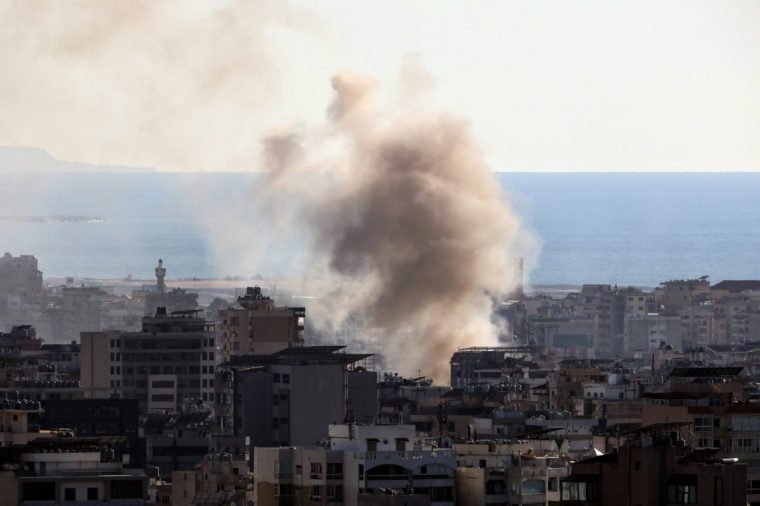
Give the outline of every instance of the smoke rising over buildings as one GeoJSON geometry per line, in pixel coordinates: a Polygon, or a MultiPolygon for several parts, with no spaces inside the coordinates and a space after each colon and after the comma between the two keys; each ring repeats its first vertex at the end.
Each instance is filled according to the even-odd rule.
{"type": "Polygon", "coordinates": [[[418,107],[408,108],[402,96],[403,107],[383,111],[375,105],[376,86],[370,80],[352,74],[340,74],[332,79],[335,97],[328,111],[328,125],[317,133],[318,141],[286,134],[265,140],[264,148],[272,168],[271,188],[293,191],[301,211],[296,217],[308,224],[317,264],[322,263],[329,272],[332,300],[344,307],[342,311],[328,305],[312,316],[329,325],[346,316],[358,316],[370,326],[382,329],[385,351],[393,367],[411,373],[424,363],[438,380],[446,380],[449,356],[459,347],[496,344],[496,331],[489,320],[493,297],[507,293],[520,281],[514,278],[511,256],[515,254],[517,241],[527,237],[505,199],[498,181],[486,165],[465,121],[418,107]],[[315,169],[325,172],[317,191],[304,183],[304,175],[315,169]],[[327,144],[338,147],[329,155],[312,155],[311,146],[327,144]]]}

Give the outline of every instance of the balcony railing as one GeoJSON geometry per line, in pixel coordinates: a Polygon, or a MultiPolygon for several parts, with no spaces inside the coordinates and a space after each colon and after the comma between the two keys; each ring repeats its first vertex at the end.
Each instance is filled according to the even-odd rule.
{"type": "MultiPolygon", "coordinates": [[[[415,460],[426,458],[434,458],[451,459],[456,457],[455,451],[450,449],[439,449],[435,450],[429,450],[421,451],[417,450],[413,451],[387,451],[365,452],[363,455],[365,460],[390,460],[394,459],[415,460]]],[[[359,453],[354,456],[361,458],[362,454],[359,453]]]]}

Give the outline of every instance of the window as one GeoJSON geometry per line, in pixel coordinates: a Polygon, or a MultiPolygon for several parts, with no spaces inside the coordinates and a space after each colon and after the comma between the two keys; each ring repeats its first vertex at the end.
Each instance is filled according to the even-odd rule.
{"type": "Polygon", "coordinates": [[[310,466],[310,475],[312,479],[320,479],[322,476],[322,463],[311,463],[310,466]]]}
{"type": "Polygon", "coordinates": [[[76,489],[72,488],[65,488],[64,491],[64,500],[67,501],[75,501],[76,499],[76,489]]]}
{"type": "Polygon", "coordinates": [[[557,477],[553,477],[548,479],[548,491],[553,492],[559,491],[558,490],[558,479],[557,477]]]}
{"type": "Polygon", "coordinates": [[[292,496],[292,484],[277,484],[275,490],[275,496],[288,497],[292,496]]]}
{"type": "Polygon", "coordinates": [[[343,479],[343,463],[327,463],[327,479],[343,479]]]}
{"type": "Polygon", "coordinates": [[[88,487],[87,490],[87,500],[90,501],[97,501],[98,499],[98,489],[95,487],[88,487]]]}
{"type": "Polygon", "coordinates": [[[322,486],[320,485],[312,485],[311,488],[310,499],[313,501],[320,501],[322,497],[322,486]]]}
{"type": "Polygon", "coordinates": [[[282,382],[285,384],[289,384],[290,382],[290,374],[283,374],[282,377],[282,382]]]}
{"type": "Polygon", "coordinates": [[[668,485],[668,502],[678,504],[696,504],[696,485],[668,485]]]}
{"type": "Polygon", "coordinates": [[[343,502],[343,489],[342,485],[327,485],[326,489],[326,493],[328,502],[343,502]]]}
{"type": "Polygon", "coordinates": [[[545,494],[545,484],[543,480],[537,479],[531,479],[523,481],[522,486],[522,494],[524,495],[545,494]]]}
{"type": "Polygon", "coordinates": [[[734,431],[760,431],[760,416],[744,415],[737,416],[733,416],[730,421],[731,427],[734,431]]]}
{"type": "Polygon", "coordinates": [[[752,451],[753,446],[753,440],[749,438],[738,438],[734,440],[734,452],[748,452],[752,451]]]}
{"type": "Polygon", "coordinates": [[[278,373],[273,373],[273,383],[280,383],[280,374],[278,373]]]}
{"type": "Polygon", "coordinates": [[[711,431],[713,428],[713,419],[711,418],[696,417],[694,420],[694,432],[700,432],[711,431]]]}
{"type": "Polygon", "coordinates": [[[588,501],[597,499],[597,484],[590,482],[575,482],[563,481],[561,484],[561,501],[588,501]]]}
{"type": "Polygon", "coordinates": [[[278,406],[279,404],[279,395],[277,394],[273,394],[272,397],[272,405],[274,406],[278,406]]]}
{"type": "Polygon", "coordinates": [[[760,480],[748,480],[747,483],[747,494],[760,494],[760,480]]]}

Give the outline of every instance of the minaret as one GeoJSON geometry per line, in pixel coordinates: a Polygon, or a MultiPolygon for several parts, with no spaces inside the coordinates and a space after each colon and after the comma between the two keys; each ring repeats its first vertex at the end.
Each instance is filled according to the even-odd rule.
{"type": "Polygon", "coordinates": [[[166,269],[163,265],[163,259],[158,259],[158,265],[155,269],[155,275],[157,279],[157,293],[161,294],[165,294],[165,287],[164,280],[166,273],[166,269]]]}

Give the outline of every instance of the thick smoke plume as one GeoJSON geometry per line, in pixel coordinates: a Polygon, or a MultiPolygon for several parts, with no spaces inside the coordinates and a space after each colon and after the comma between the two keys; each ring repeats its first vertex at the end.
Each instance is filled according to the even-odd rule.
{"type": "Polygon", "coordinates": [[[287,114],[288,100],[303,95],[287,87],[299,81],[289,74],[297,67],[283,63],[306,44],[314,45],[319,28],[312,17],[279,0],[226,0],[203,2],[135,0],[73,0],[62,2],[43,0],[11,0],[0,2],[0,94],[4,103],[0,115],[0,144],[39,147],[61,160],[136,166],[181,171],[201,169],[222,171],[254,169],[260,163],[252,146],[270,123],[287,114]]]}
{"type": "Polygon", "coordinates": [[[493,298],[511,291],[517,282],[511,268],[515,242],[522,235],[518,218],[511,212],[497,179],[485,163],[466,123],[450,116],[428,112],[419,107],[383,112],[374,106],[375,85],[367,79],[342,73],[331,81],[336,95],[328,111],[329,123],[316,144],[334,144],[338,153],[327,161],[309,161],[309,139],[299,142],[293,135],[280,135],[267,139],[264,146],[273,167],[272,182],[280,191],[286,187],[296,188],[303,204],[301,216],[310,227],[317,255],[337,281],[328,297],[334,304],[327,303],[318,315],[323,321],[354,317],[379,330],[390,366],[410,375],[420,370],[441,382],[448,382],[448,359],[460,347],[497,345],[496,332],[490,321],[493,298]],[[303,174],[317,166],[325,171],[326,184],[316,192],[303,189],[303,174]]]}

